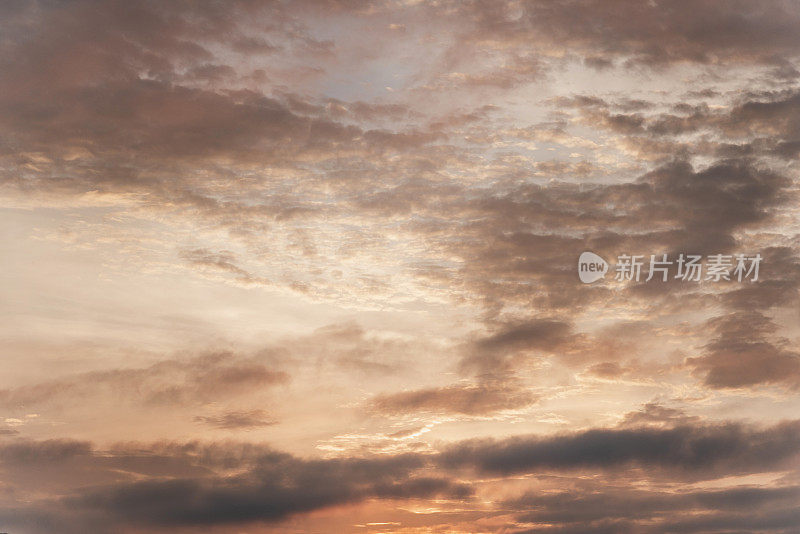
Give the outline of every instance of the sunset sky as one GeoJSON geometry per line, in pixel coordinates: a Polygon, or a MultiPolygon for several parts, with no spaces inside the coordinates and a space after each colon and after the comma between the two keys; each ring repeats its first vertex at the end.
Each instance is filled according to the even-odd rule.
{"type": "Polygon", "coordinates": [[[499,533],[800,533],[800,0],[337,1],[10,1],[0,3],[0,529],[13,534],[499,533]],[[706,279],[711,256],[761,258],[757,278],[706,279]],[[676,278],[678,265],[646,282],[651,257],[702,256],[701,280],[676,278]],[[609,262],[605,277],[585,285],[578,277],[578,257],[588,250],[609,262]],[[616,270],[622,255],[642,256],[642,279],[622,280],[616,270]]]}

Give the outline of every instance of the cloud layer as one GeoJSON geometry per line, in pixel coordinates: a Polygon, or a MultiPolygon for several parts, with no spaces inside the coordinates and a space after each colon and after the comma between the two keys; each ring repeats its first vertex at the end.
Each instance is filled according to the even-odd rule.
{"type": "Polygon", "coordinates": [[[800,369],[798,163],[800,140],[800,8],[795,1],[483,1],[95,2],[58,3],[30,0],[0,5],[0,232],[3,369],[0,388],[0,530],[11,532],[243,532],[750,532],[784,534],[797,531],[800,369]],[[652,261],[664,256],[701,255],[706,270],[712,255],[761,257],[758,280],[646,278],[652,261]],[[575,264],[589,250],[612,264],[605,279],[581,284],[575,264]],[[615,264],[621,255],[642,256],[643,280],[616,280],[615,264]]]}

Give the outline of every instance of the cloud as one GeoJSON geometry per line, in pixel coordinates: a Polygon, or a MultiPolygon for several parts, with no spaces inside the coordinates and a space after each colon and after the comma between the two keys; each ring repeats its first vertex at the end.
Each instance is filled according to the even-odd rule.
{"type": "Polygon", "coordinates": [[[624,427],[640,427],[644,425],[675,426],[695,424],[699,422],[701,418],[697,416],[690,416],[680,409],[664,406],[656,402],[649,402],[643,405],[642,409],[625,414],[624,418],[620,421],[619,426],[624,427]]]}
{"type": "Polygon", "coordinates": [[[30,532],[44,532],[49,527],[35,519],[47,514],[62,521],[66,532],[79,531],[82,525],[91,524],[94,532],[115,532],[132,525],[165,530],[185,526],[241,525],[258,521],[278,521],[290,515],[371,499],[419,499],[434,498],[462,500],[473,494],[469,485],[443,476],[430,476],[418,471],[424,464],[424,458],[410,454],[385,457],[318,460],[304,459],[263,446],[249,445],[184,443],[121,446],[109,451],[94,450],[84,442],[26,442],[0,446],[0,468],[7,472],[11,467],[17,477],[47,465],[51,472],[51,481],[59,480],[58,473],[79,459],[85,477],[93,477],[97,482],[70,487],[69,479],[63,479],[63,498],[40,501],[38,506],[15,504],[16,508],[4,507],[2,515],[12,525],[30,532]],[[141,462],[143,458],[170,460],[172,472],[158,473],[156,462],[141,462]],[[108,481],[108,475],[114,473],[116,480],[108,481]]]}
{"type": "Polygon", "coordinates": [[[684,228],[687,234],[682,245],[687,253],[701,251],[705,252],[727,250],[736,243],[730,232],[746,225],[763,221],[770,216],[770,208],[779,205],[783,191],[790,183],[787,178],[766,169],[762,169],[745,160],[722,162],[696,173],[685,162],[664,167],[646,175],[641,181],[651,186],[654,195],[647,209],[657,217],[672,221],[675,226],[684,228]]]}
{"type": "Polygon", "coordinates": [[[448,386],[414,390],[378,395],[370,400],[369,409],[377,413],[389,415],[427,413],[457,414],[470,416],[491,414],[500,411],[524,408],[536,402],[538,398],[535,394],[510,381],[506,383],[457,384],[448,386]]]}
{"type": "Polygon", "coordinates": [[[259,521],[277,521],[289,515],[363,500],[370,497],[399,499],[440,497],[445,498],[462,498],[470,494],[468,487],[439,478],[406,478],[403,465],[389,466],[398,460],[365,462],[341,461],[313,462],[295,462],[288,459],[282,459],[265,463],[245,477],[234,477],[224,481],[180,480],[141,482],[90,493],[69,501],[70,505],[101,511],[135,524],[166,526],[231,524],[259,521]]]}
{"type": "Polygon", "coordinates": [[[761,283],[749,285],[731,290],[722,295],[723,303],[732,310],[753,311],[765,311],[771,308],[781,306],[787,306],[796,301],[800,287],[800,262],[795,251],[790,246],[766,247],[761,253],[766,271],[761,283]]]}
{"type": "Polygon", "coordinates": [[[504,376],[507,380],[520,359],[530,351],[548,353],[553,353],[567,348],[574,344],[577,338],[570,323],[561,320],[548,318],[532,318],[526,321],[510,321],[499,326],[495,332],[474,340],[467,344],[460,365],[461,371],[474,372],[483,380],[494,380],[504,376]]]}
{"type": "Polygon", "coordinates": [[[0,403],[11,410],[21,407],[28,409],[37,406],[72,406],[97,396],[111,396],[128,402],[154,406],[201,405],[221,399],[239,396],[257,389],[286,383],[290,378],[284,371],[272,369],[263,363],[251,358],[239,357],[228,351],[204,354],[186,359],[163,360],[147,367],[88,372],[72,376],[0,391],[0,403]]]}
{"type": "Polygon", "coordinates": [[[740,311],[710,320],[707,327],[717,336],[705,346],[705,355],[687,359],[687,364],[704,377],[705,385],[714,388],[733,388],[775,383],[797,388],[800,384],[800,354],[792,350],[788,340],[779,338],[770,338],[777,327],[769,318],[756,311],[740,311]]]}
{"type": "Polygon", "coordinates": [[[64,331],[48,331],[54,316],[70,326],[69,336],[93,338],[68,352],[41,356],[33,349],[16,349],[22,377],[43,368],[76,371],[2,386],[0,406],[13,416],[41,406],[44,417],[25,425],[0,427],[0,524],[20,532],[227,531],[255,522],[320,521],[307,531],[334,530],[323,515],[348,505],[401,528],[458,531],[624,532],[795,531],[796,477],[774,478],[797,466],[798,421],[782,422],[800,382],[794,313],[800,289],[796,213],[800,110],[800,14],[791,2],[699,1],[368,2],[336,1],[178,3],[77,1],[68,3],[14,2],[0,5],[0,193],[13,216],[8,257],[21,259],[5,282],[28,281],[6,304],[8,346],[25,336],[61,347],[64,331]],[[264,307],[278,301],[276,328],[313,333],[272,343],[262,352],[208,351],[135,365],[116,356],[146,349],[115,346],[126,321],[109,330],[65,309],[126,309],[129,300],[154,321],[187,313],[168,292],[154,304],[137,283],[157,277],[174,292],[215,290],[207,310],[234,348],[265,335],[264,307]],[[574,264],[585,249],[611,260],[620,254],[760,253],[764,259],[759,283],[579,283],[574,264]],[[251,438],[269,432],[288,453],[257,443],[171,441],[105,445],[111,433],[160,437],[233,433],[251,438]],[[569,431],[550,435],[516,435],[523,426],[543,423],[538,407],[569,431]],[[118,351],[96,361],[85,347],[98,338],[118,351]],[[140,277],[127,278],[107,267],[111,256],[140,277]],[[424,515],[394,507],[397,499],[418,501],[424,515]],[[64,431],[64,439],[30,441],[19,434],[49,436],[64,431]],[[760,427],[746,422],[756,412],[768,414],[760,427]],[[43,240],[46,235],[77,236],[68,243],[43,240]],[[710,422],[709,413],[731,415],[729,423],[710,422]],[[707,489],[691,484],[702,479],[727,488],[707,489]],[[203,284],[183,284],[185,277],[207,277],[203,284]],[[465,434],[497,438],[461,441],[465,434]],[[751,486],[733,488],[741,474],[751,486]],[[102,295],[109,282],[121,291],[102,295]]]}
{"type": "Polygon", "coordinates": [[[563,321],[545,319],[541,319],[526,323],[508,326],[499,332],[479,340],[475,343],[476,349],[490,351],[519,350],[552,350],[567,341],[571,332],[571,326],[563,321]]]}
{"type": "Polygon", "coordinates": [[[19,430],[15,429],[13,426],[5,424],[6,425],[0,425],[0,436],[10,436],[14,435],[19,434],[19,430]]]}
{"type": "Polygon", "coordinates": [[[797,55],[798,39],[794,30],[799,22],[797,14],[780,2],[772,1],[754,6],[745,2],[722,2],[715,0],[696,2],[652,2],[643,4],[632,0],[617,2],[611,7],[599,0],[577,4],[573,2],[537,2],[521,4],[510,2],[499,9],[487,2],[477,2],[461,7],[476,23],[463,35],[478,43],[498,42],[510,46],[524,47],[555,55],[559,52],[578,55],[604,65],[616,61],[655,67],[678,63],[723,64],[771,62],[778,58],[789,58],[797,55]]]}
{"type": "Polygon", "coordinates": [[[270,283],[264,278],[257,276],[240,267],[236,263],[236,257],[229,251],[214,252],[204,249],[193,249],[181,251],[180,256],[192,265],[211,272],[218,272],[230,274],[234,276],[236,281],[246,285],[266,285],[270,283]]]}
{"type": "Polygon", "coordinates": [[[781,468],[797,457],[800,426],[796,421],[783,423],[764,429],[755,429],[736,423],[713,425],[680,426],[664,429],[646,427],[627,429],[594,429],[576,433],[549,437],[514,437],[502,440],[474,440],[456,444],[443,451],[438,459],[439,464],[447,468],[471,467],[481,473],[503,475],[586,469],[617,469],[635,467],[654,472],[663,470],[676,477],[717,478],[722,472],[728,475],[758,472],[781,468]]]}
{"type": "Polygon", "coordinates": [[[157,531],[186,527],[239,526],[255,522],[277,522],[294,515],[367,500],[430,499],[469,503],[474,495],[490,495],[498,488],[484,476],[518,478],[518,474],[533,473],[545,488],[552,483],[559,491],[530,491],[512,499],[504,490],[500,509],[515,514],[519,523],[546,522],[556,531],[589,526],[601,528],[605,522],[632,528],[641,522],[659,532],[657,525],[689,525],[682,531],[695,532],[719,519],[723,524],[737,517],[744,502],[751,508],[751,525],[788,520],[787,505],[796,499],[797,487],[784,486],[707,489],[630,485],[637,477],[671,483],[787,469],[797,460],[800,431],[797,420],[761,428],[734,423],[710,424],[695,422],[672,427],[599,428],[566,434],[455,442],[432,454],[409,453],[308,460],[258,444],[227,442],[212,443],[192,442],[127,443],[101,451],[89,443],[70,440],[32,441],[26,440],[0,445],[0,465],[7,483],[21,492],[29,476],[47,465],[49,482],[60,497],[3,504],[3,514],[10,524],[34,533],[46,532],[48,522],[36,522],[44,517],[64,521],[64,532],[78,531],[91,523],[94,532],[114,532],[132,525],[157,531]],[[608,478],[570,478],[571,473],[589,468],[602,470],[608,478]],[[79,468],[80,480],[69,475],[79,468]]]}
{"type": "Polygon", "coordinates": [[[594,483],[573,483],[570,491],[563,491],[546,494],[531,492],[506,503],[510,508],[522,511],[516,520],[525,523],[540,523],[554,525],[534,532],[576,532],[590,528],[594,532],[705,532],[747,528],[763,532],[786,532],[800,523],[800,516],[795,512],[792,504],[800,494],[798,486],[773,487],[743,486],[712,490],[662,491],[655,489],[643,490],[611,485],[605,486],[594,483]]]}
{"type": "Polygon", "coordinates": [[[276,423],[265,410],[256,409],[254,410],[232,411],[225,412],[219,415],[211,416],[199,416],[195,417],[195,421],[207,424],[214,427],[227,430],[249,429],[254,428],[272,425],[276,423]]]}
{"type": "Polygon", "coordinates": [[[92,443],[68,439],[52,439],[40,441],[22,440],[7,442],[0,446],[0,457],[4,463],[21,464],[45,464],[53,462],[61,462],[79,456],[89,456],[92,452],[92,443]]]}

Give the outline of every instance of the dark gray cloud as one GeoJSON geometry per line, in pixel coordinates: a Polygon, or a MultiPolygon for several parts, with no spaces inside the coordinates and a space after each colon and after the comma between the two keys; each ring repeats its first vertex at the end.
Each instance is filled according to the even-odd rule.
{"type": "Polygon", "coordinates": [[[4,503],[2,515],[8,524],[33,533],[47,532],[48,518],[64,522],[64,532],[78,531],[91,523],[94,532],[114,532],[130,525],[158,531],[181,527],[205,527],[281,521],[291,515],[369,499],[442,499],[469,502],[486,473],[496,477],[533,473],[545,484],[557,484],[561,491],[531,492],[505,501],[503,508],[516,514],[519,521],[550,523],[556,531],[616,524],[621,532],[633,529],[641,522],[654,532],[704,532],[717,523],[728,525],[748,506],[751,528],[791,528],[797,518],[788,511],[797,494],[797,487],[732,487],[716,490],[672,490],[626,485],[636,478],[664,483],[788,469],[797,461],[800,426],[794,421],[761,428],[733,423],[714,425],[697,422],[669,428],[596,429],[547,437],[515,437],[498,440],[471,440],[448,445],[438,454],[405,454],[308,460],[258,444],[236,443],[165,442],[149,444],[125,443],[107,450],[97,450],[89,443],[70,440],[33,441],[21,440],[0,445],[0,467],[7,485],[23,487],[35,473],[47,467],[48,483],[63,497],[22,503],[4,503]],[[609,479],[570,478],[571,473],[586,469],[601,469],[609,479]],[[468,473],[473,469],[479,473],[474,481],[468,473]]]}
{"type": "Polygon", "coordinates": [[[43,502],[40,507],[18,504],[12,507],[5,506],[0,514],[11,525],[29,532],[46,532],[48,522],[40,522],[41,518],[49,516],[64,523],[63,531],[73,532],[90,523],[94,532],[117,532],[131,524],[159,530],[185,526],[196,527],[280,520],[290,515],[370,499],[411,499],[434,498],[462,500],[470,497],[472,490],[469,485],[441,475],[421,473],[426,458],[417,455],[321,460],[303,459],[262,446],[243,444],[202,445],[195,443],[121,446],[110,451],[96,451],[84,442],[64,441],[35,442],[22,441],[0,446],[0,469],[22,478],[32,470],[46,468],[51,470],[51,482],[57,480],[59,471],[80,458],[83,477],[95,477],[94,485],[85,481],[74,487],[65,479],[61,491],[68,496],[43,502]],[[115,473],[117,480],[99,483],[115,473]],[[120,470],[137,476],[120,477],[120,470]],[[167,472],[163,468],[165,460],[172,464],[167,472]]]}
{"type": "Polygon", "coordinates": [[[634,532],[651,533],[674,532],[736,532],[743,528],[755,532],[789,532],[800,524],[800,514],[796,513],[794,504],[800,495],[800,488],[793,486],[769,488],[750,486],[729,488],[720,490],[678,491],[640,490],[611,485],[605,486],[596,483],[584,484],[564,481],[571,486],[569,491],[548,494],[530,493],[507,503],[512,509],[529,510],[518,515],[519,522],[558,525],[530,532],[574,532],[589,529],[593,532],[634,532]]]}
{"type": "Polygon", "coordinates": [[[800,424],[795,421],[780,424],[761,430],[738,424],[683,426],[671,428],[599,429],[552,437],[515,437],[503,440],[476,440],[456,444],[443,451],[437,461],[446,468],[468,467],[483,473],[501,474],[534,473],[558,470],[641,468],[654,471],[665,470],[672,476],[695,478],[716,478],[721,472],[729,475],[758,472],[784,466],[797,458],[800,439],[800,424]]]}
{"type": "Polygon", "coordinates": [[[358,465],[353,462],[333,462],[302,465],[263,466],[249,480],[235,479],[208,483],[203,481],[183,480],[137,483],[91,494],[69,502],[74,505],[100,509],[115,516],[120,516],[133,523],[153,524],[162,527],[173,525],[207,525],[279,520],[291,514],[359,501],[370,497],[396,499],[441,497],[462,498],[470,494],[468,487],[439,478],[416,478],[397,480],[399,473],[386,467],[387,462],[358,465]]]}

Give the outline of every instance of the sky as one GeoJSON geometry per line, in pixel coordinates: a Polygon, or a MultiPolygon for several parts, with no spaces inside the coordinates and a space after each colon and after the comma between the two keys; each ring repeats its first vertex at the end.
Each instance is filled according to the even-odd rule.
{"type": "Polygon", "coordinates": [[[733,1],[534,0],[62,1],[9,1],[0,5],[0,530],[12,534],[501,533],[795,533],[800,531],[800,173],[800,2],[795,0],[733,1]],[[593,281],[582,281],[579,260],[586,251],[599,270],[593,281]],[[699,270],[689,277],[683,268],[692,257],[699,270]]]}

